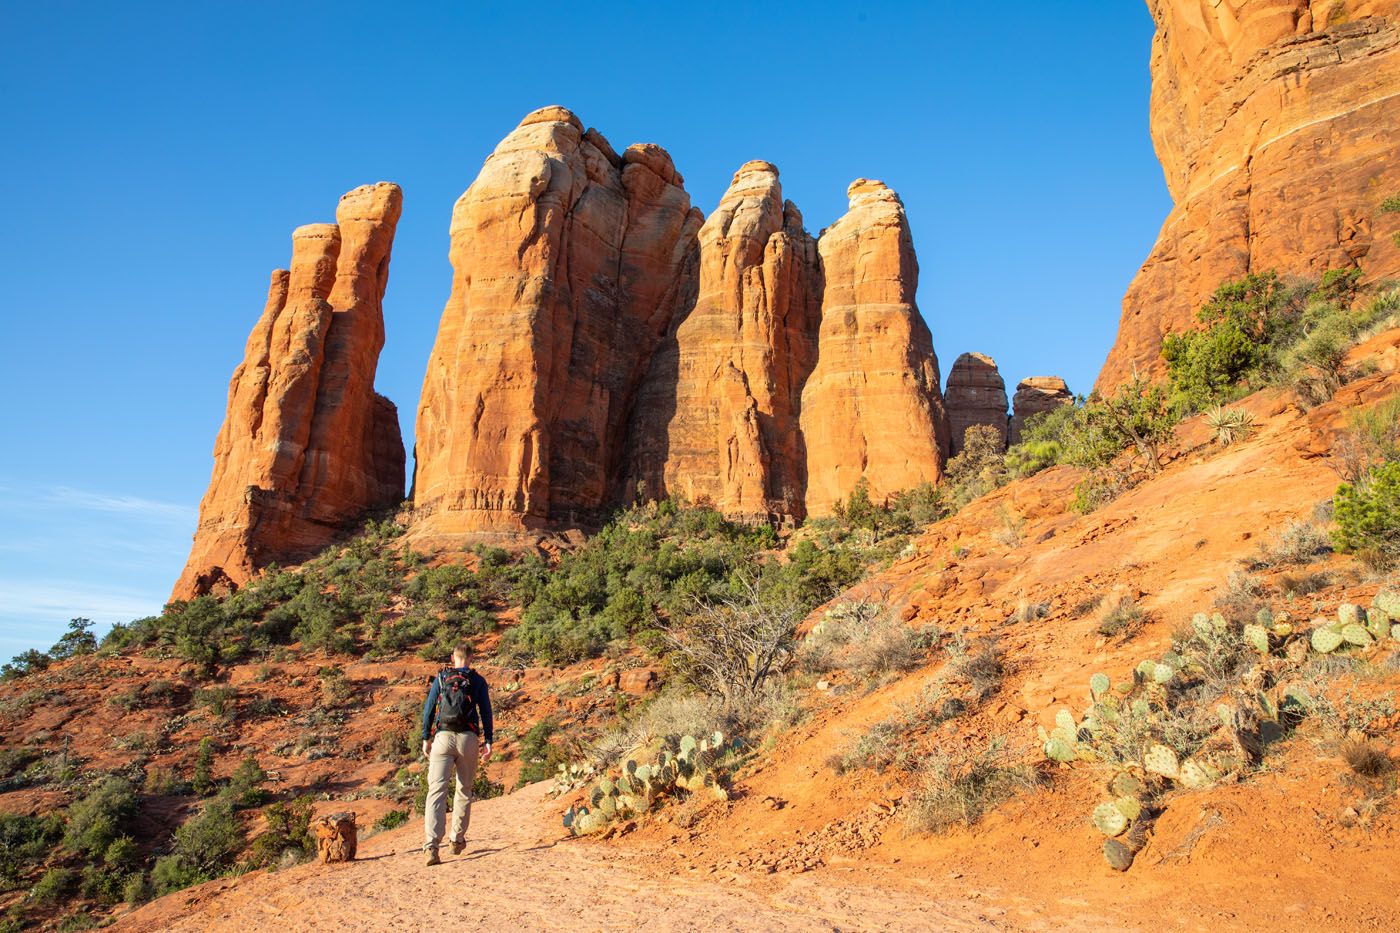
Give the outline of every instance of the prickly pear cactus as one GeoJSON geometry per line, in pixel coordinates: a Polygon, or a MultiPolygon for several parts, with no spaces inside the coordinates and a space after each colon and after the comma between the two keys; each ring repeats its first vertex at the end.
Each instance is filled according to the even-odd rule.
{"type": "Polygon", "coordinates": [[[1358,647],[1367,647],[1374,643],[1372,637],[1365,627],[1357,623],[1352,623],[1343,627],[1340,634],[1346,643],[1358,647]]]}
{"type": "Polygon", "coordinates": [[[1144,756],[1143,766],[1146,771],[1174,780],[1178,776],[1179,768],[1179,762],[1175,751],[1165,745],[1159,743],[1150,746],[1144,756]]]}
{"type": "Polygon", "coordinates": [[[1110,678],[1105,673],[1095,673],[1090,680],[1090,690],[1092,695],[1097,698],[1105,694],[1110,690],[1111,684],[1110,678]]]}
{"type": "Polygon", "coordinates": [[[1120,872],[1125,872],[1131,867],[1135,854],[1127,845],[1115,838],[1111,838],[1105,841],[1103,850],[1104,858],[1111,868],[1120,872]]]}
{"type": "Polygon", "coordinates": [[[1385,614],[1391,622],[1400,623],[1400,591],[1388,590],[1381,590],[1374,596],[1372,604],[1373,608],[1385,614]]]}
{"type": "Polygon", "coordinates": [[[1313,630],[1310,640],[1312,648],[1319,653],[1325,654],[1330,653],[1340,647],[1344,642],[1343,636],[1338,632],[1326,627],[1320,627],[1313,630]]]}
{"type": "Polygon", "coordinates": [[[1099,804],[1093,811],[1092,820],[1096,828],[1106,836],[1113,837],[1120,835],[1128,828],[1129,821],[1113,801],[1106,801],[1099,804]]]}
{"type": "Polygon", "coordinates": [[[1244,640],[1260,654],[1268,654],[1270,649],[1269,630],[1261,624],[1249,624],[1244,626],[1243,633],[1244,640]]]}
{"type": "Polygon", "coordinates": [[[1360,606],[1350,603],[1341,603],[1337,609],[1337,621],[1342,626],[1346,626],[1359,623],[1364,622],[1364,611],[1360,606]]]}

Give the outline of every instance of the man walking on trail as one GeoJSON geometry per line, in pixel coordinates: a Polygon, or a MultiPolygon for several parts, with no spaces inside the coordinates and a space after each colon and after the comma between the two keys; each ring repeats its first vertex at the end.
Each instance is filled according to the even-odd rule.
{"type": "Polygon", "coordinates": [[[453,651],[452,666],[441,671],[433,678],[422,713],[422,751],[427,759],[428,785],[424,819],[426,860],[427,866],[440,865],[438,850],[444,835],[447,792],[455,774],[456,783],[451,832],[452,854],[459,855],[465,848],[465,834],[469,826],[473,787],[479,759],[488,760],[492,752],[493,718],[488,688],[484,678],[470,666],[471,647],[463,641],[453,651]]]}

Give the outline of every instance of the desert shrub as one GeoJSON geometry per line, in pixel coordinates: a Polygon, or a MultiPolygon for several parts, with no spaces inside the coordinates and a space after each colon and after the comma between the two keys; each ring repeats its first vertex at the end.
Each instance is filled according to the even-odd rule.
{"type": "Polygon", "coordinates": [[[263,810],[263,816],[266,827],[265,831],[253,840],[248,860],[251,867],[270,867],[284,864],[288,859],[303,860],[315,852],[315,840],[309,826],[314,812],[314,801],[312,797],[304,796],[286,803],[272,803],[263,810]]]}
{"type": "Polygon", "coordinates": [[[1124,596],[1105,607],[1100,616],[1095,629],[1097,633],[1106,637],[1131,637],[1145,622],[1146,614],[1131,597],[1124,596]]]}
{"type": "Polygon", "coordinates": [[[521,737],[519,755],[523,764],[516,786],[520,787],[553,777],[559,764],[568,759],[565,751],[550,739],[561,730],[557,720],[547,718],[536,723],[521,737]]]}
{"type": "Polygon", "coordinates": [[[1341,756],[1351,771],[1361,777],[1374,778],[1387,774],[1395,769],[1395,765],[1386,750],[1372,740],[1364,737],[1354,737],[1343,742],[1340,749],[1341,756]]]}
{"type": "MultiPolygon", "coordinates": [[[[1378,211],[1382,215],[1394,213],[1400,213],[1400,195],[1395,195],[1387,198],[1383,201],[1378,211]]],[[[1393,234],[1393,241],[1397,247],[1400,247],[1400,231],[1393,234]]]]}
{"type": "Polygon", "coordinates": [[[959,510],[968,503],[1004,485],[1012,478],[1007,472],[1003,434],[994,427],[989,425],[975,425],[965,430],[962,450],[948,461],[944,480],[945,496],[951,511],[959,510]]]}
{"type": "Polygon", "coordinates": [[[869,681],[914,670],[929,660],[931,646],[938,636],[937,629],[916,629],[906,624],[894,615],[881,598],[844,601],[831,608],[803,640],[798,650],[797,662],[800,668],[810,673],[823,673],[835,670],[849,670],[861,679],[869,681]]]}
{"type": "Polygon", "coordinates": [[[613,766],[625,755],[640,747],[649,746],[685,735],[703,736],[719,730],[730,734],[733,721],[720,700],[688,690],[672,688],[666,690],[627,713],[612,727],[604,731],[589,747],[588,757],[602,768],[613,766]]]}
{"type": "Polygon", "coordinates": [[[223,686],[199,689],[194,692],[192,699],[193,704],[197,707],[207,708],[212,715],[220,719],[231,718],[234,712],[233,703],[237,696],[237,690],[231,687],[223,686]]]}
{"type": "Polygon", "coordinates": [[[1334,582],[1332,575],[1326,572],[1314,572],[1297,574],[1280,574],[1275,581],[1280,592],[1284,597],[1291,599],[1311,594],[1327,588],[1334,582]]]}
{"type": "Polygon", "coordinates": [[[1255,423],[1253,414],[1246,409],[1238,407],[1217,406],[1207,409],[1203,417],[1206,426],[1213,432],[1215,441],[1223,447],[1229,446],[1250,436],[1254,431],[1255,423]]]}
{"type": "Polygon", "coordinates": [[[215,786],[213,775],[213,765],[214,749],[212,740],[206,736],[200,740],[196,756],[191,783],[192,790],[199,796],[208,796],[214,792],[215,786]]]}
{"type": "Polygon", "coordinates": [[[404,825],[409,821],[410,815],[408,810],[396,810],[390,811],[374,822],[373,827],[375,831],[388,831],[404,825]]]}
{"type": "Polygon", "coordinates": [[[253,755],[250,754],[244,757],[221,792],[221,797],[230,802],[236,807],[249,807],[258,806],[266,800],[268,795],[262,785],[267,781],[267,775],[253,755]]]}
{"type": "Polygon", "coordinates": [[[78,885],[79,877],[77,872],[68,868],[56,867],[48,870],[31,889],[29,895],[30,899],[36,903],[44,905],[51,905],[67,899],[78,885]]]}
{"type": "Polygon", "coordinates": [[[911,795],[907,818],[911,827],[919,831],[941,833],[957,825],[974,825],[986,814],[1017,794],[1035,789],[1041,782],[1035,769],[1015,761],[1007,752],[1004,739],[996,739],[980,750],[951,753],[942,749],[931,750],[919,772],[911,795]]]}
{"type": "Polygon", "coordinates": [[[1268,271],[1221,284],[1196,315],[1201,328],[1165,336],[1161,353],[1167,364],[1173,401],[1188,410],[1195,410],[1245,394],[1277,357],[1279,345],[1289,342],[1297,333],[1307,290],[1288,288],[1274,272],[1268,271]]]}
{"type": "Polygon", "coordinates": [[[68,848],[91,857],[100,857],[121,836],[125,834],[128,824],[137,811],[138,801],[134,788],[123,778],[112,776],[106,778],[89,793],[70,807],[63,843],[68,848]]]}
{"type": "Polygon", "coordinates": [[[1339,551],[1361,553],[1377,567],[1391,567],[1400,559],[1400,460],[1372,470],[1355,483],[1344,483],[1338,488],[1334,501],[1334,518],[1336,525],[1333,539],[1339,551]]]}
{"type": "Polygon", "coordinates": [[[1239,626],[1255,621],[1261,610],[1267,608],[1266,587],[1259,578],[1240,571],[1232,571],[1228,576],[1224,587],[1215,600],[1214,605],[1232,625],[1239,626]]]}
{"type": "Polygon", "coordinates": [[[346,704],[354,695],[353,688],[341,667],[337,666],[321,667],[318,673],[321,685],[321,702],[324,707],[333,708],[346,704]]]}
{"type": "Polygon", "coordinates": [[[138,906],[147,902],[155,896],[155,892],[148,875],[143,872],[136,872],[128,877],[122,892],[122,899],[127,903],[133,906],[138,906]]]}
{"type": "Polygon", "coordinates": [[[947,669],[949,678],[967,684],[975,702],[982,702],[994,695],[1000,688],[1006,672],[1005,654],[994,637],[985,637],[971,646],[960,636],[955,636],[948,646],[949,661],[947,669]]]}
{"type": "Polygon", "coordinates": [[[993,537],[996,542],[1010,548],[1019,547],[1024,537],[1025,520],[1011,511],[1003,504],[998,510],[998,520],[1001,526],[993,531],[993,537]]]}
{"type": "Polygon", "coordinates": [[[1059,406],[1047,412],[1037,413],[1028,418],[1022,429],[1020,441],[1008,449],[1005,460],[1007,470],[1014,477],[1021,479],[1066,461],[1065,435],[1073,429],[1080,409],[1086,401],[1081,397],[1075,399],[1074,403],[1059,406]]]}
{"type": "Polygon", "coordinates": [[[697,602],[692,611],[664,634],[682,678],[710,696],[718,697],[727,704],[743,703],[762,693],[770,680],[783,672],[792,659],[797,625],[805,614],[802,606],[793,601],[767,598],[752,581],[741,580],[738,595],[709,604],[697,602]]]}
{"type": "Polygon", "coordinates": [[[30,871],[43,862],[64,834],[63,820],[59,814],[51,812],[42,816],[0,813],[0,882],[9,885],[17,883],[30,871]]]}
{"type": "Polygon", "coordinates": [[[1331,464],[1345,482],[1354,484],[1372,470],[1389,462],[1400,460],[1400,394],[1373,405],[1353,412],[1350,417],[1348,428],[1335,440],[1331,464]]]}
{"type": "Polygon", "coordinates": [[[229,803],[225,801],[216,801],[176,829],[171,853],[157,860],[152,875],[152,880],[158,892],[162,895],[224,874],[232,867],[238,854],[245,846],[246,836],[229,803]]]}

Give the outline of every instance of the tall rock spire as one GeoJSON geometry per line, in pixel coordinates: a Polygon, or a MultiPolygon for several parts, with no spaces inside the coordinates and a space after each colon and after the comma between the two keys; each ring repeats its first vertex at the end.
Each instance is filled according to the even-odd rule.
{"type": "Polygon", "coordinates": [[[865,477],[875,498],[938,479],[948,447],[948,425],[939,386],[938,365],[929,331],[915,304],[918,269],[904,207],[896,194],[880,181],[858,179],[848,187],[849,212],[821,234],[818,243],[825,283],[816,364],[803,390],[800,422],[807,450],[807,513],[826,516],[865,477]]]}
{"type": "Polygon", "coordinates": [[[425,537],[525,530],[591,518],[608,506],[620,471],[624,431],[632,397],[658,340],[669,326],[699,219],[667,154],[657,146],[633,146],[619,156],[599,133],[588,129],[567,109],[555,106],[533,111],[494,151],[454,209],[451,228],[452,289],[429,363],[418,413],[414,494],[418,531],[425,537]]]}
{"type": "Polygon", "coordinates": [[[753,518],[802,516],[806,460],[798,423],[802,387],[815,361],[815,339],[820,316],[820,279],[815,245],[794,205],[783,200],[776,167],[753,160],[740,167],[719,204],[699,230],[698,273],[692,304],[680,310],[671,330],[653,360],[634,415],[630,434],[632,474],[650,496],[668,495],[710,504],[729,515],[753,518]]]}
{"type": "Polygon", "coordinates": [[[244,359],[231,378],[227,413],[215,443],[213,476],[203,500],[191,554],[172,595],[185,599],[224,584],[240,584],[266,563],[304,559],[326,545],[369,510],[394,506],[403,499],[404,452],[394,405],[374,392],[373,383],[384,336],[382,305],[394,232],[403,200],[398,186],[381,183],[355,189],[341,199],[335,224],[310,224],[294,231],[291,269],[274,271],[264,312],[248,337],[244,359]]]}

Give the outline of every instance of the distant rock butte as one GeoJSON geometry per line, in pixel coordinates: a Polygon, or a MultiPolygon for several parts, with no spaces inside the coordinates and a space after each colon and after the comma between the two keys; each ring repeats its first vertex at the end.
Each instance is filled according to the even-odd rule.
{"type": "Polygon", "coordinates": [[[807,450],[807,513],[824,516],[864,478],[877,501],[895,492],[940,479],[950,437],[931,335],[914,302],[919,270],[903,205],[895,192],[879,181],[858,178],[848,188],[848,212],[820,235],[818,245],[824,282],[816,365],[802,390],[800,423],[807,450]]]}
{"type": "Polygon", "coordinates": [[[1190,326],[1201,303],[1223,281],[1272,268],[1284,274],[1315,276],[1329,268],[1359,266],[1371,281],[1400,274],[1400,251],[1391,240],[1400,220],[1377,212],[1384,198],[1400,193],[1400,160],[1396,156],[1396,127],[1400,125],[1400,1],[1387,0],[1147,0],[1157,27],[1152,47],[1151,130],[1174,205],[1151,252],[1125,296],[1118,335],[1095,387],[1109,391],[1134,373],[1161,374],[1160,345],[1164,333],[1190,326]]]}
{"type": "Polygon", "coordinates": [[[1034,376],[1022,380],[1017,386],[1012,401],[1012,412],[1008,441],[1009,445],[1019,443],[1027,421],[1031,416],[1052,411],[1061,406],[1073,403],[1074,398],[1065,381],[1058,376],[1034,376]]]}
{"type": "Polygon", "coordinates": [[[382,183],[358,188],[341,197],[336,224],[305,225],[294,232],[291,269],[273,272],[266,308],[248,338],[244,358],[230,381],[227,412],[215,444],[213,476],[202,503],[191,554],[172,596],[186,599],[221,586],[240,584],[268,562],[299,560],[314,554],[370,510],[394,506],[403,499],[405,456],[394,405],[373,390],[378,357],[385,341],[382,308],[394,231],[401,211],[402,194],[396,185],[382,183]]]}
{"type": "Polygon", "coordinates": [[[958,357],[951,368],[946,386],[945,397],[951,429],[951,453],[955,455],[963,449],[965,432],[970,427],[980,425],[993,427],[998,433],[1004,447],[1007,439],[1008,425],[1008,401],[1004,382],[994,359],[981,353],[969,352],[958,357]]]}

